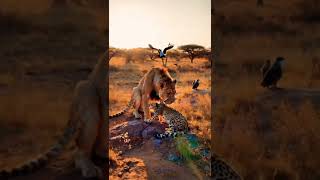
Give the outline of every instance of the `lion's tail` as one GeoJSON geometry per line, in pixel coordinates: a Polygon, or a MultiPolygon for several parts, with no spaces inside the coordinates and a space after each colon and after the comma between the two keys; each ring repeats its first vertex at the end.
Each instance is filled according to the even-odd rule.
{"type": "Polygon", "coordinates": [[[7,179],[11,177],[27,174],[36,170],[39,169],[44,166],[52,159],[60,155],[63,150],[79,132],[81,125],[80,121],[76,121],[76,122],[75,126],[72,126],[68,125],[68,126],[65,130],[63,136],[61,136],[60,140],[48,150],[44,153],[40,155],[36,158],[18,166],[18,167],[8,170],[1,170],[0,173],[0,179],[7,179]]]}
{"type": "Polygon", "coordinates": [[[120,112],[117,113],[113,115],[109,115],[109,119],[121,116],[122,115],[129,111],[131,107],[132,107],[134,102],[133,98],[131,98],[131,99],[128,103],[125,109],[120,112]]]}

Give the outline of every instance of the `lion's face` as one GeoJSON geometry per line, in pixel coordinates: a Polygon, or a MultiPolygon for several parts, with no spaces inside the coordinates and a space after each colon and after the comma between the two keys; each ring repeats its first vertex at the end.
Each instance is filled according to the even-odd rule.
{"type": "Polygon", "coordinates": [[[175,100],[176,89],[175,91],[176,80],[171,78],[167,78],[166,80],[162,80],[160,83],[159,94],[159,96],[164,103],[169,104],[173,103],[175,100]]]}

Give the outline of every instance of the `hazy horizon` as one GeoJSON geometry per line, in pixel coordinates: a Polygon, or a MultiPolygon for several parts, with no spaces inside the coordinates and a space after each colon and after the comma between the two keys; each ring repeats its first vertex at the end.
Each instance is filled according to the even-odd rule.
{"type": "Polygon", "coordinates": [[[118,48],[147,48],[148,44],[152,44],[154,47],[163,49],[165,47],[170,43],[175,45],[175,47],[186,44],[196,44],[201,45],[207,48],[211,46],[211,1],[207,0],[164,0],[160,1],[154,0],[109,0],[109,42],[110,46],[118,48]]]}

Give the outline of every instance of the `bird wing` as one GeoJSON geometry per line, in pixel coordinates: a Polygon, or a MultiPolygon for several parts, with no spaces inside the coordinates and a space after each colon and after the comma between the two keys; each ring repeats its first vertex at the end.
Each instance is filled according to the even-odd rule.
{"type": "Polygon", "coordinates": [[[274,74],[276,81],[280,80],[282,76],[282,68],[280,64],[276,64],[278,65],[274,68],[274,74]]]}
{"type": "Polygon", "coordinates": [[[159,49],[155,48],[150,44],[148,44],[149,46],[149,48],[157,50],[159,49]]]}
{"type": "Polygon", "coordinates": [[[267,72],[270,68],[270,63],[266,62],[265,62],[261,69],[262,75],[265,76],[267,72]]]}
{"type": "Polygon", "coordinates": [[[281,77],[281,67],[279,67],[275,62],[267,71],[264,77],[262,83],[263,81],[263,84],[267,85],[271,85],[273,82],[278,81],[281,77]]]}
{"type": "Polygon", "coordinates": [[[164,48],[163,53],[166,54],[166,51],[174,47],[174,45],[169,45],[168,47],[164,48]]]}
{"type": "Polygon", "coordinates": [[[200,85],[197,83],[195,83],[192,88],[195,89],[200,85]]]}
{"type": "Polygon", "coordinates": [[[199,80],[194,80],[192,84],[192,88],[195,89],[199,86],[200,82],[199,84],[199,80]]]}

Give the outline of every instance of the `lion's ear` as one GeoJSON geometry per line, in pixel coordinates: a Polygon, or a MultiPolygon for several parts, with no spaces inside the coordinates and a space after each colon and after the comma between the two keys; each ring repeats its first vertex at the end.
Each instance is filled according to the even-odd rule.
{"type": "Polygon", "coordinates": [[[175,84],[176,84],[176,80],[175,78],[172,82],[175,84]]]}

